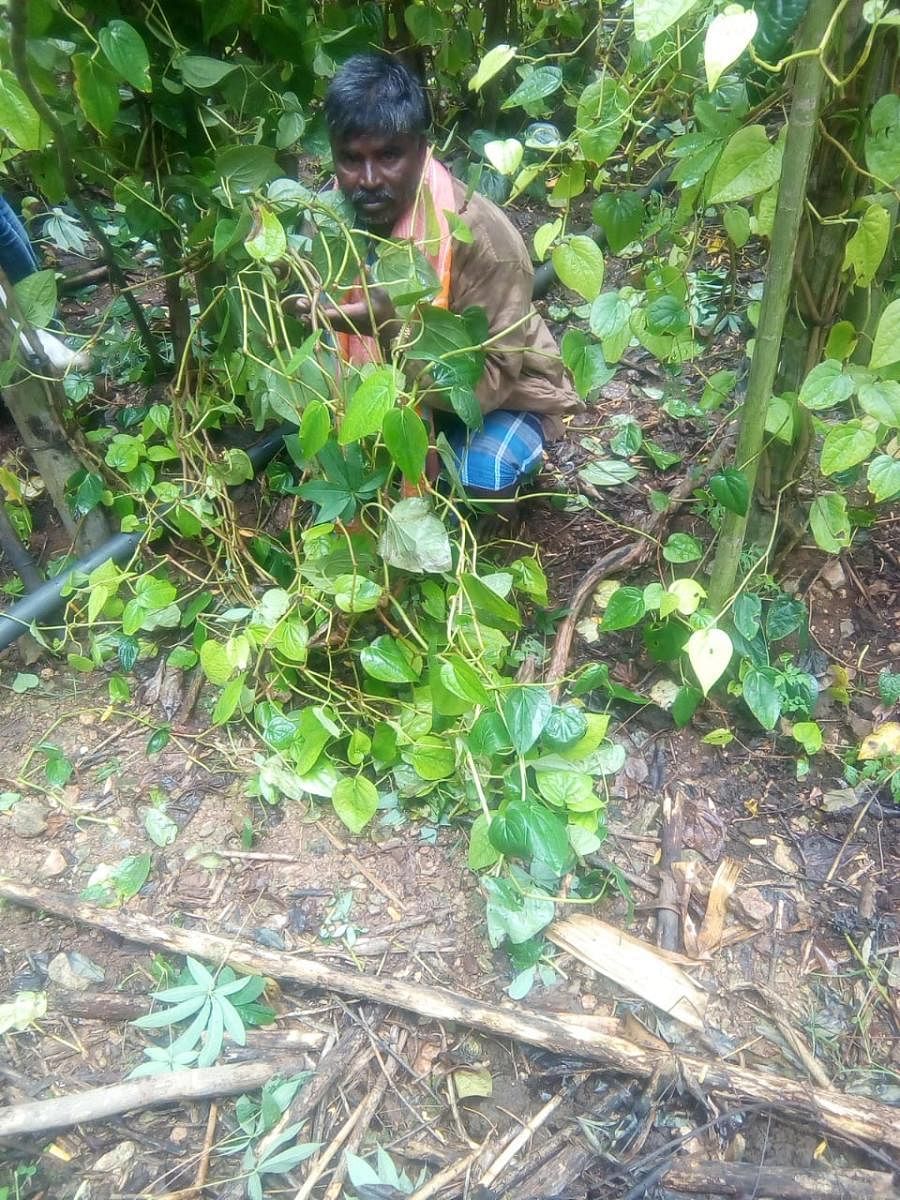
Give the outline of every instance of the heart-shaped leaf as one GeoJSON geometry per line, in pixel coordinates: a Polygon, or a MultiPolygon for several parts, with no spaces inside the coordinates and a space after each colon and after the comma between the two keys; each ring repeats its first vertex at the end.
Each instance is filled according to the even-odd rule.
{"type": "Polygon", "coordinates": [[[733,647],[730,637],[722,630],[715,627],[711,627],[693,632],[684,647],[705,696],[725,671],[732,657],[733,647]]]}

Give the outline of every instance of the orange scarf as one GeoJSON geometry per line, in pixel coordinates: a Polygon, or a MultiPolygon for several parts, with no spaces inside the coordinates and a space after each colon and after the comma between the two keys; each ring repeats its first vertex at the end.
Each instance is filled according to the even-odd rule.
{"type": "MultiPolygon", "coordinates": [[[[452,251],[452,239],[446,213],[456,213],[456,207],[452,177],[445,167],[434,159],[429,149],[415,200],[409,210],[399,219],[390,235],[392,240],[411,240],[430,262],[440,282],[440,291],[431,303],[438,307],[447,308],[449,304],[452,251]]],[[[377,338],[360,336],[353,334],[338,334],[338,343],[342,357],[345,361],[357,366],[382,360],[381,349],[377,338]]],[[[365,288],[356,285],[347,296],[351,302],[365,299],[365,288]]]]}

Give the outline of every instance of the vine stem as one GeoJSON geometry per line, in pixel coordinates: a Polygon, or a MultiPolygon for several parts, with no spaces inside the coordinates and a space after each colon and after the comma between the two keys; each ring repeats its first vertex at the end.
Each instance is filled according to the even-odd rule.
{"type": "Polygon", "coordinates": [[[164,367],[143,310],[133,293],[128,290],[127,280],[116,259],[112,244],[81,198],[80,191],[73,167],[73,157],[62,125],[34,83],[27,63],[27,0],[9,0],[8,9],[10,28],[10,51],[13,69],[16,78],[41,120],[49,127],[53,134],[61,173],[70,200],[77,210],[81,219],[101,248],[110,279],[121,292],[128,306],[148,356],[152,373],[156,376],[162,374],[164,367]]]}
{"type": "MultiPolygon", "coordinates": [[[[757,334],[752,358],[746,398],[742,410],[734,462],[747,478],[751,500],[745,515],[727,512],[718,541],[710,585],[709,605],[714,612],[722,609],[734,589],[763,445],[766,416],[778,369],[784,326],[788,310],[798,235],[803,215],[818,118],[825,87],[825,76],[819,56],[799,60],[785,145],[782,170],[757,334]]],[[[820,46],[833,11],[831,0],[812,0],[804,25],[804,45],[820,46]]]]}

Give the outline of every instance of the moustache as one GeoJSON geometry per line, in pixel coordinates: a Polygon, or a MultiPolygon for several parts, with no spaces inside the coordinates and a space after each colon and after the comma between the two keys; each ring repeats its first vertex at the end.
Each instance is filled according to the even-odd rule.
{"type": "Polygon", "coordinates": [[[366,204],[379,203],[388,203],[394,201],[394,196],[389,190],[381,189],[375,191],[359,188],[350,195],[351,203],[355,206],[361,206],[366,204]]]}

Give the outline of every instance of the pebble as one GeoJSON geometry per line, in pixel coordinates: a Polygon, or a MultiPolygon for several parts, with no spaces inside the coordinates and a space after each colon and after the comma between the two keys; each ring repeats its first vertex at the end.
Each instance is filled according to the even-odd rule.
{"type": "Polygon", "coordinates": [[[105,977],[103,969],[78,952],[74,951],[69,953],[61,952],[51,959],[48,968],[48,976],[53,981],[69,991],[84,991],[89,989],[92,983],[102,982],[105,977]]]}
{"type": "Polygon", "coordinates": [[[26,798],[17,802],[12,810],[10,821],[13,832],[18,836],[24,838],[31,838],[40,836],[47,828],[46,818],[49,810],[42,802],[36,799],[26,798]]]}
{"type": "Polygon", "coordinates": [[[54,848],[49,851],[39,870],[39,874],[45,878],[54,878],[64,873],[68,867],[67,861],[63,854],[58,849],[54,848]]]}
{"type": "Polygon", "coordinates": [[[835,559],[824,568],[820,576],[833,591],[836,591],[846,586],[846,576],[843,568],[839,560],[835,559]]]}
{"type": "Polygon", "coordinates": [[[189,1129],[183,1125],[176,1125],[172,1127],[169,1135],[170,1141],[178,1145],[186,1141],[189,1136],[189,1129]]]}

